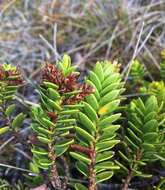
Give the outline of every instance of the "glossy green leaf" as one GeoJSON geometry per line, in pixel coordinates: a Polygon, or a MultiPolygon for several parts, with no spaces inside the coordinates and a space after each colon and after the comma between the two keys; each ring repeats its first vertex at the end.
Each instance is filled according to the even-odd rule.
{"type": "Polygon", "coordinates": [[[102,66],[100,62],[97,62],[95,67],[94,70],[95,73],[101,82],[104,80],[104,74],[102,66]]]}
{"type": "Polygon", "coordinates": [[[77,162],[76,163],[76,167],[78,170],[79,171],[85,176],[88,177],[89,174],[88,167],[84,162],[79,161],[77,162]]]}
{"type": "Polygon", "coordinates": [[[88,104],[90,104],[95,111],[97,111],[99,107],[99,105],[96,98],[92,93],[91,95],[89,95],[85,98],[88,104]]]}
{"type": "Polygon", "coordinates": [[[79,183],[76,183],[75,185],[75,189],[78,190],[88,190],[85,186],[79,183]]]}
{"type": "Polygon", "coordinates": [[[70,152],[70,154],[71,156],[79,161],[86,162],[84,163],[90,164],[91,162],[91,161],[85,154],[73,152],[70,152]]]}
{"type": "Polygon", "coordinates": [[[13,128],[17,128],[21,126],[25,118],[25,114],[21,113],[17,115],[12,122],[12,126],[13,128]]]}
{"type": "Polygon", "coordinates": [[[65,147],[70,145],[74,143],[74,139],[66,139],[68,140],[64,140],[60,142],[56,143],[56,147],[65,147]]]}
{"type": "Polygon", "coordinates": [[[53,142],[51,140],[45,137],[39,136],[37,137],[40,142],[47,144],[53,142]]]}
{"type": "Polygon", "coordinates": [[[120,104],[120,100],[115,100],[113,101],[109,103],[108,103],[99,109],[98,114],[102,116],[103,115],[111,113],[116,110],[116,109],[119,105],[120,104]]]}
{"type": "Polygon", "coordinates": [[[101,128],[102,127],[109,125],[108,126],[120,118],[121,114],[119,112],[118,114],[114,114],[105,118],[101,120],[98,124],[101,128]]]}
{"type": "Polygon", "coordinates": [[[108,103],[114,100],[119,96],[120,90],[113,90],[111,91],[105,95],[105,96],[100,99],[102,100],[98,103],[102,106],[103,106],[108,103]]]}
{"type": "Polygon", "coordinates": [[[96,131],[96,126],[95,125],[84,113],[80,112],[79,115],[79,119],[82,125],[90,132],[96,131]]]}
{"type": "Polygon", "coordinates": [[[58,86],[55,84],[50,82],[44,81],[43,83],[47,88],[58,89],[58,86]]]}
{"type": "Polygon", "coordinates": [[[103,88],[102,87],[101,83],[97,75],[92,71],[90,71],[89,78],[95,85],[98,91],[99,91],[103,88]]]}
{"type": "Polygon", "coordinates": [[[14,112],[16,106],[14,105],[16,104],[11,104],[13,105],[8,106],[5,112],[6,116],[10,117],[9,116],[14,112]]]}
{"type": "Polygon", "coordinates": [[[106,152],[99,153],[97,154],[96,159],[96,163],[97,163],[108,160],[113,157],[114,153],[115,152],[109,151],[104,151],[106,152]]]}
{"type": "Polygon", "coordinates": [[[0,128],[0,135],[1,135],[7,132],[8,130],[9,132],[10,127],[9,126],[5,126],[5,127],[0,128]]]}
{"type": "Polygon", "coordinates": [[[90,119],[91,121],[96,122],[98,119],[97,113],[96,112],[92,107],[91,105],[85,102],[83,102],[84,108],[83,109],[85,113],[90,119]]]}
{"type": "Polygon", "coordinates": [[[57,92],[58,91],[52,88],[48,88],[49,97],[53,100],[56,100],[60,98],[60,94],[57,92]]]}
{"type": "Polygon", "coordinates": [[[111,171],[107,171],[99,173],[96,177],[96,182],[99,183],[100,183],[111,178],[113,176],[113,172],[111,171]]]}
{"type": "Polygon", "coordinates": [[[95,141],[94,137],[88,133],[88,132],[83,129],[79,127],[75,127],[77,133],[86,139],[89,143],[93,141],[95,141]]]}
{"type": "Polygon", "coordinates": [[[112,148],[121,141],[119,140],[109,140],[111,141],[107,141],[96,143],[96,151],[98,152],[102,152],[106,150],[108,150],[112,148]]]}

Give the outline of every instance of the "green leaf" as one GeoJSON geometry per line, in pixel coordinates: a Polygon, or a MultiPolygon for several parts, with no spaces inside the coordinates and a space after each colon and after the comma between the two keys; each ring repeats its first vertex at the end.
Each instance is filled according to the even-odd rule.
{"type": "Polygon", "coordinates": [[[118,114],[114,114],[105,118],[104,118],[97,124],[101,127],[103,127],[109,125],[119,119],[121,115],[119,112],[118,114]]]}
{"type": "Polygon", "coordinates": [[[39,164],[44,167],[44,166],[48,167],[46,166],[51,166],[53,163],[54,162],[47,159],[39,159],[39,164]]]}
{"type": "Polygon", "coordinates": [[[146,123],[151,120],[153,120],[156,116],[156,112],[154,111],[152,112],[151,112],[145,116],[144,121],[146,123]]]}
{"type": "Polygon", "coordinates": [[[140,171],[139,171],[132,169],[134,173],[134,175],[139,177],[146,178],[151,178],[153,176],[150,174],[145,174],[140,171]]]}
{"type": "Polygon", "coordinates": [[[8,130],[9,132],[10,127],[9,126],[5,126],[5,127],[0,128],[0,135],[1,135],[7,132],[8,130]]]}
{"type": "Polygon", "coordinates": [[[142,146],[142,148],[146,151],[151,151],[155,150],[155,146],[152,144],[147,143],[143,143],[142,146]]]}
{"type": "Polygon", "coordinates": [[[42,120],[44,124],[46,127],[47,128],[51,127],[49,128],[53,127],[56,127],[56,125],[52,122],[49,120],[45,118],[42,118],[42,120]]]}
{"type": "Polygon", "coordinates": [[[114,100],[119,96],[120,90],[113,90],[111,91],[105,95],[105,96],[100,99],[102,100],[98,103],[102,106],[103,106],[108,103],[114,100]]]}
{"type": "Polygon", "coordinates": [[[17,128],[21,126],[23,121],[24,121],[25,117],[26,116],[22,113],[21,113],[17,115],[12,122],[12,126],[13,128],[17,128]]]}
{"type": "Polygon", "coordinates": [[[15,96],[14,95],[11,95],[3,97],[4,100],[8,101],[13,100],[15,96]]]}
{"type": "Polygon", "coordinates": [[[88,133],[88,132],[83,129],[79,127],[75,127],[77,133],[83,137],[90,143],[91,141],[95,141],[94,137],[88,133]]]}
{"type": "Polygon", "coordinates": [[[131,138],[131,140],[132,138],[134,142],[137,146],[138,145],[142,143],[142,140],[129,128],[127,128],[127,130],[131,138]]]}
{"type": "Polygon", "coordinates": [[[80,103],[79,104],[71,105],[63,105],[63,108],[68,108],[70,110],[74,109],[78,109],[83,108],[84,105],[80,103]]]}
{"type": "Polygon", "coordinates": [[[120,168],[120,169],[124,170],[128,175],[129,171],[129,170],[122,164],[116,160],[114,161],[120,168]]]}
{"type": "Polygon", "coordinates": [[[120,74],[118,73],[112,73],[114,74],[110,75],[104,80],[102,85],[103,87],[104,88],[113,83],[117,82],[120,78],[120,74]]]}
{"type": "Polygon", "coordinates": [[[75,189],[78,190],[88,190],[85,186],[79,183],[76,183],[75,185],[75,189]]]}
{"type": "Polygon", "coordinates": [[[38,140],[43,143],[47,144],[53,142],[51,140],[45,137],[39,136],[37,136],[38,140]]]}
{"type": "Polygon", "coordinates": [[[57,132],[58,131],[67,131],[74,128],[74,126],[60,126],[62,125],[56,127],[57,132]]]}
{"type": "Polygon", "coordinates": [[[131,141],[133,140],[129,140],[131,139],[126,136],[125,137],[126,141],[131,145],[134,150],[137,150],[138,148],[138,146],[133,142],[131,141]]]}
{"type": "Polygon", "coordinates": [[[60,119],[56,122],[59,124],[63,123],[62,124],[68,123],[66,124],[70,123],[73,123],[77,120],[73,119],[60,119]]]}
{"type": "Polygon", "coordinates": [[[36,131],[38,132],[36,133],[44,133],[46,135],[54,135],[54,131],[48,130],[42,127],[38,127],[34,129],[35,126],[31,127],[36,131]]]}
{"type": "Polygon", "coordinates": [[[106,150],[108,150],[112,148],[121,141],[119,140],[109,140],[111,141],[107,141],[96,143],[96,151],[98,152],[102,152],[106,150]]]}
{"type": "Polygon", "coordinates": [[[80,111],[78,109],[75,109],[71,110],[65,110],[60,112],[60,115],[73,115],[78,113],[80,111]]]}
{"type": "Polygon", "coordinates": [[[13,112],[14,111],[16,106],[14,105],[16,104],[11,104],[13,105],[8,106],[5,112],[6,116],[8,116],[9,117],[13,112]]]}
{"type": "Polygon", "coordinates": [[[51,88],[56,90],[57,88],[58,90],[58,86],[55,84],[50,82],[44,81],[43,83],[47,88],[51,88]]]}
{"type": "Polygon", "coordinates": [[[89,80],[86,80],[86,83],[90,85],[90,86],[94,88],[94,94],[97,100],[100,100],[100,94],[96,86],[95,87],[95,83],[94,85],[93,82],[89,80]]]}
{"type": "Polygon", "coordinates": [[[96,163],[97,163],[108,160],[114,156],[114,152],[112,151],[104,151],[106,152],[99,153],[97,154],[96,159],[96,163]]]}
{"type": "Polygon", "coordinates": [[[90,104],[95,111],[97,111],[99,107],[99,105],[96,98],[93,94],[89,94],[91,95],[86,96],[86,98],[85,98],[88,104],[90,104]]]}
{"type": "Polygon", "coordinates": [[[127,156],[125,155],[120,151],[118,151],[118,152],[122,159],[129,163],[130,162],[127,156]]]}
{"type": "Polygon", "coordinates": [[[95,67],[94,70],[95,73],[98,77],[101,82],[104,80],[104,74],[102,66],[100,62],[97,62],[95,67]]]}
{"type": "Polygon", "coordinates": [[[84,113],[80,112],[79,115],[79,119],[82,125],[90,132],[96,131],[96,126],[94,124],[84,113]]]}
{"type": "Polygon", "coordinates": [[[57,147],[55,144],[55,149],[56,157],[60,157],[62,155],[68,150],[69,146],[61,147],[57,147]]]}
{"type": "Polygon", "coordinates": [[[114,165],[114,163],[110,161],[106,161],[99,163],[95,165],[96,173],[98,169],[100,171],[105,169],[107,170],[110,170],[119,169],[119,166],[114,165]]]}
{"type": "Polygon", "coordinates": [[[31,149],[31,151],[33,154],[42,155],[48,155],[48,153],[45,149],[37,147],[35,147],[31,149]]]}
{"type": "Polygon", "coordinates": [[[157,120],[154,119],[149,121],[144,125],[143,130],[145,133],[154,132],[156,132],[158,128],[158,124],[157,120]]]}
{"type": "Polygon", "coordinates": [[[98,114],[102,116],[103,115],[111,113],[116,110],[116,109],[119,105],[120,104],[120,100],[115,100],[113,101],[108,103],[99,109],[98,114]]]}
{"type": "Polygon", "coordinates": [[[47,99],[48,105],[53,109],[59,111],[62,109],[58,102],[56,102],[50,99],[47,99]]]}
{"type": "Polygon", "coordinates": [[[143,135],[143,141],[149,143],[155,143],[158,137],[158,133],[154,132],[149,132],[151,133],[147,133],[143,135]]]}
{"type": "Polygon", "coordinates": [[[74,143],[74,139],[66,139],[68,140],[64,140],[60,142],[56,143],[56,147],[60,147],[58,148],[62,147],[65,147],[70,145],[74,143]]]}
{"type": "Polygon", "coordinates": [[[158,109],[157,100],[155,96],[150,96],[152,97],[149,97],[145,105],[146,109],[146,114],[147,114],[153,110],[154,111],[156,111],[158,109]]]}
{"type": "Polygon", "coordinates": [[[99,173],[96,177],[96,183],[99,183],[109,179],[113,176],[113,172],[111,171],[107,171],[99,173]]]}
{"type": "Polygon", "coordinates": [[[57,91],[52,88],[48,88],[49,97],[53,100],[55,100],[60,99],[60,95],[57,91]]]}
{"type": "Polygon", "coordinates": [[[38,173],[40,172],[39,169],[35,163],[31,162],[30,161],[29,167],[32,172],[40,174],[38,173]]]}
{"type": "Polygon", "coordinates": [[[161,155],[153,154],[156,158],[164,162],[165,162],[165,157],[159,156],[161,155]]]}
{"type": "Polygon", "coordinates": [[[66,54],[64,54],[62,60],[63,67],[66,69],[70,67],[71,65],[71,60],[70,56],[69,56],[66,54]]]}
{"type": "Polygon", "coordinates": [[[101,127],[104,132],[104,133],[111,134],[113,135],[115,132],[116,131],[120,128],[120,125],[111,125],[107,126],[103,128],[101,127]]]}
{"type": "Polygon", "coordinates": [[[90,71],[89,75],[89,79],[94,83],[98,91],[100,91],[102,88],[101,82],[100,81],[96,74],[92,71],[90,71]]]}
{"type": "Polygon", "coordinates": [[[113,83],[109,85],[103,89],[102,90],[100,93],[100,96],[104,96],[105,95],[109,92],[115,89],[119,89],[120,88],[122,83],[121,84],[119,80],[118,82],[113,83]]]}
{"type": "Polygon", "coordinates": [[[89,174],[88,167],[84,162],[79,161],[77,162],[76,163],[76,167],[78,170],[79,171],[85,176],[88,177],[89,174]]]}
{"type": "Polygon", "coordinates": [[[83,109],[86,114],[90,119],[91,121],[96,122],[98,119],[98,117],[95,110],[93,109],[91,105],[85,102],[83,102],[84,108],[83,109]]]}
{"type": "Polygon", "coordinates": [[[70,152],[70,154],[71,156],[79,161],[86,162],[84,163],[90,164],[91,162],[91,161],[85,154],[73,152],[70,152]]]}
{"type": "Polygon", "coordinates": [[[143,132],[139,129],[130,121],[128,121],[129,125],[129,126],[132,130],[133,131],[139,136],[142,136],[143,134],[143,132]]]}

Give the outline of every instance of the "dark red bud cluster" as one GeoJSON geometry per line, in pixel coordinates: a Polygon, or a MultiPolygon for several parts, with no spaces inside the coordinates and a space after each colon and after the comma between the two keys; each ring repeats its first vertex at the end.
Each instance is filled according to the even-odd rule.
{"type": "Polygon", "coordinates": [[[5,71],[5,70],[1,64],[0,69],[0,79],[1,81],[5,81],[8,85],[18,85],[23,84],[23,79],[22,79],[20,70],[18,68],[15,70],[11,70],[5,71]]]}
{"type": "Polygon", "coordinates": [[[68,92],[72,92],[76,90],[80,90],[80,92],[79,93],[68,98],[63,100],[63,104],[75,104],[78,102],[79,102],[85,98],[85,96],[86,96],[94,92],[94,89],[90,86],[87,84],[79,84],[78,79],[78,75],[74,73],[72,73],[65,77],[61,71],[54,65],[52,64],[46,63],[44,68],[43,71],[42,77],[44,81],[48,81],[53,83],[57,85],[59,88],[59,92],[62,96],[63,95],[68,92]]]}
{"type": "Polygon", "coordinates": [[[79,102],[85,98],[87,96],[94,92],[94,88],[93,88],[87,84],[83,84],[81,85],[80,86],[80,93],[77,94],[72,97],[70,97],[70,98],[66,100],[65,104],[74,104],[79,102]]]}

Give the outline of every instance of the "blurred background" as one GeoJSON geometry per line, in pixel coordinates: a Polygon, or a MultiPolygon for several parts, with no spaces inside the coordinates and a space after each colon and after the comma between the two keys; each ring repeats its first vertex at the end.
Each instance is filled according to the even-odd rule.
{"type": "Polygon", "coordinates": [[[32,78],[45,60],[55,61],[61,57],[63,53],[67,53],[71,56],[74,63],[78,65],[81,70],[89,67],[98,60],[106,59],[111,60],[116,60],[121,63],[122,67],[128,64],[132,58],[138,58],[151,74],[159,72],[160,53],[165,47],[165,0],[64,0],[0,0],[0,63],[6,62],[21,66],[28,77],[32,78]]]}

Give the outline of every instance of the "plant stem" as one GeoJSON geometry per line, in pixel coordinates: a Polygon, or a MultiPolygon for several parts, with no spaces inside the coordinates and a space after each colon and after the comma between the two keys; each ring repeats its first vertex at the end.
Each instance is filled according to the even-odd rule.
{"type": "Polygon", "coordinates": [[[89,166],[89,179],[88,190],[97,190],[96,183],[96,171],[95,173],[94,168],[96,161],[96,152],[94,148],[93,147],[95,147],[95,144],[93,144],[91,153],[90,152],[91,164],[89,166]]]}
{"type": "MultiPolygon", "coordinates": [[[[126,179],[125,178],[124,184],[122,190],[128,190],[129,185],[133,176],[133,170],[136,170],[138,166],[137,162],[132,166],[132,168],[129,172],[126,179]]],[[[141,160],[142,156],[142,150],[137,150],[136,155],[136,156],[135,160],[138,161],[141,160]]]]}
{"type": "Polygon", "coordinates": [[[131,180],[133,176],[133,172],[131,171],[129,171],[129,175],[128,173],[126,180],[125,179],[124,184],[122,190],[128,190],[129,185],[131,180]]]}
{"type": "Polygon", "coordinates": [[[51,165],[50,177],[51,183],[54,188],[61,189],[62,187],[61,181],[59,176],[58,173],[55,161],[56,161],[56,157],[55,152],[53,147],[54,147],[52,143],[50,143],[49,145],[48,143],[49,153],[49,157],[53,162],[52,167],[51,165]]]}

